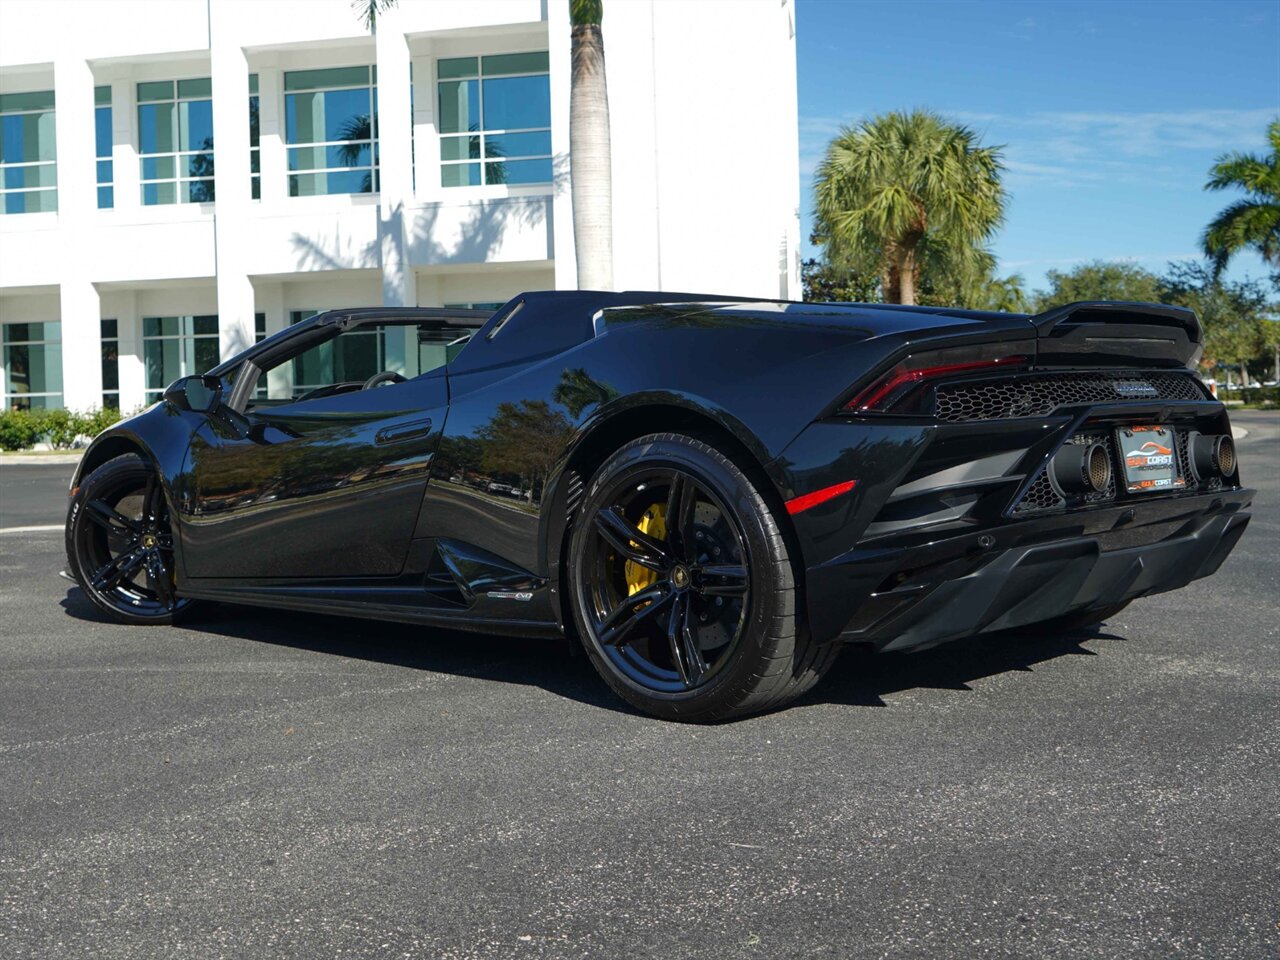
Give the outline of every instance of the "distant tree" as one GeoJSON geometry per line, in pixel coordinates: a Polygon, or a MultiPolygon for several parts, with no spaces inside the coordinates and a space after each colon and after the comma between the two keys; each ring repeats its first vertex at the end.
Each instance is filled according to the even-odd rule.
{"type": "Polygon", "coordinates": [[[1024,285],[1024,279],[1019,273],[1006,277],[990,277],[965,304],[970,308],[975,309],[1022,313],[1030,310],[1030,299],[1024,285]]]}
{"type": "Polygon", "coordinates": [[[1162,294],[1161,279],[1157,275],[1134,264],[1096,260],[1076,267],[1069,271],[1049,270],[1046,275],[1050,285],[1050,290],[1036,292],[1035,309],[1042,310],[1074,302],[1094,300],[1116,300],[1146,302],[1159,302],[1162,294]]]}
{"type": "MultiPolygon", "coordinates": [[[[189,191],[189,202],[215,202],[213,138],[205,137],[199,148],[201,152],[194,154],[187,158],[187,173],[192,179],[185,184],[189,191]]],[[[185,185],[180,182],[179,188],[185,185]]]]}
{"type": "Polygon", "coordinates": [[[879,278],[874,275],[859,275],[849,269],[837,267],[825,261],[811,258],[802,262],[801,271],[804,302],[847,302],[882,303],[879,278]]]}
{"type": "Polygon", "coordinates": [[[1273,364],[1273,371],[1272,378],[1275,382],[1280,383],[1280,319],[1273,317],[1268,317],[1263,323],[1262,343],[1265,348],[1271,351],[1273,364]]]}
{"type": "Polygon", "coordinates": [[[1210,170],[1205,189],[1215,191],[1237,189],[1245,191],[1246,197],[1230,204],[1208,225],[1202,237],[1202,246],[1205,254],[1212,262],[1215,276],[1220,276],[1233,256],[1246,248],[1254,250],[1272,267],[1280,266],[1280,118],[1269,124],[1267,135],[1271,148],[1269,155],[1261,156],[1236,152],[1220,156],[1210,170]]]}
{"type": "Polygon", "coordinates": [[[1238,366],[1244,385],[1251,382],[1249,366],[1263,356],[1268,349],[1269,315],[1274,310],[1265,285],[1259,281],[1224,282],[1215,276],[1212,267],[1193,261],[1171,263],[1168,271],[1161,281],[1161,300],[1195,309],[1203,327],[1205,340],[1201,366],[1211,369],[1219,363],[1238,366]]]}
{"type": "MultiPolygon", "coordinates": [[[[371,164],[373,129],[370,114],[359,114],[348,118],[339,130],[339,140],[344,141],[337,151],[340,162],[345,167],[357,167],[371,164]]],[[[363,175],[359,192],[374,192],[374,184],[371,171],[363,175]]],[[[316,148],[322,150],[328,148],[316,148]]]]}
{"type": "Polygon", "coordinates": [[[555,402],[566,407],[573,419],[577,420],[588,407],[601,406],[620,395],[615,387],[591,377],[583,367],[563,370],[560,381],[553,389],[552,397],[555,402]]]}
{"type": "Polygon", "coordinates": [[[823,241],[827,261],[860,274],[879,273],[881,290],[887,303],[915,304],[921,276],[942,249],[951,264],[976,263],[986,252],[985,245],[1003,219],[1005,199],[1001,182],[1000,148],[979,146],[975,132],[929,111],[917,110],[910,113],[893,112],[864,121],[855,128],[845,128],[832,140],[818,169],[816,192],[817,235],[823,241]]]}
{"type": "Polygon", "coordinates": [[[518,403],[508,401],[500,403],[494,416],[476,435],[483,443],[482,468],[493,473],[518,476],[531,482],[530,491],[545,489],[545,483],[575,428],[563,413],[556,411],[545,400],[523,400],[518,403]]]}

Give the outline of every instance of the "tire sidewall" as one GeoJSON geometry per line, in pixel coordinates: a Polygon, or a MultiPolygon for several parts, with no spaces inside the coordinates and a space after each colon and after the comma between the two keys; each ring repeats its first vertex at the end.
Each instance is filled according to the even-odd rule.
{"type": "Polygon", "coordinates": [[[714,712],[727,705],[750,681],[762,660],[773,653],[768,649],[771,629],[780,613],[773,568],[776,561],[761,511],[769,509],[747,476],[727,458],[699,440],[680,435],[642,437],[623,446],[600,467],[590,481],[572,531],[568,558],[572,612],[581,642],[593,664],[614,690],[634,705],[654,714],[671,718],[687,718],[688,714],[714,712]],[[743,535],[750,575],[750,608],[748,621],[736,648],[729,655],[733,658],[705,686],[682,692],[657,691],[644,686],[619,671],[598,644],[587,613],[592,603],[586,583],[586,566],[594,532],[592,518],[604,504],[600,495],[617,484],[626,473],[638,468],[673,467],[690,474],[715,493],[734,515],[730,519],[743,535]]]}

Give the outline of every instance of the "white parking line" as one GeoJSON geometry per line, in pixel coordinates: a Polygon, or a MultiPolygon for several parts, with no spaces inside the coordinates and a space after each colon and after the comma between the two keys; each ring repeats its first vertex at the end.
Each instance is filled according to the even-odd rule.
{"type": "Polygon", "coordinates": [[[23,526],[0,528],[0,534],[45,533],[43,532],[63,531],[65,525],[61,524],[47,525],[23,526]]]}

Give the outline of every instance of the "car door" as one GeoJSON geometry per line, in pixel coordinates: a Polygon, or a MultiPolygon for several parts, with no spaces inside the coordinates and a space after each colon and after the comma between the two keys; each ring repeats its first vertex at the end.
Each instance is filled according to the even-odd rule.
{"type": "Polygon", "coordinates": [[[185,489],[178,499],[185,575],[189,578],[336,578],[393,576],[402,570],[423,498],[431,459],[439,440],[448,408],[447,382],[442,369],[398,384],[249,409],[242,415],[225,410],[211,414],[195,435],[189,452],[185,489]]]}

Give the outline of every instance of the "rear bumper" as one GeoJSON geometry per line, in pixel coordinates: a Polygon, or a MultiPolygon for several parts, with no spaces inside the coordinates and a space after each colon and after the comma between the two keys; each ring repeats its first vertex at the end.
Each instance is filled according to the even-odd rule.
{"type": "Polygon", "coordinates": [[[1215,572],[1235,546],[1250,520],[1251,489],[1191,496],[1064,514],[1002,526],[909,548],[859,550],[809,571],[809,602],[825,605],[829,622],[845,621],[838,638],[887,650],[919,649],[952,639],[1016,627],[1079,611],[1101,608],[1140,597],[1176,589],[1215,572]]]}

